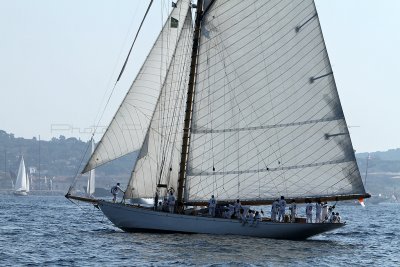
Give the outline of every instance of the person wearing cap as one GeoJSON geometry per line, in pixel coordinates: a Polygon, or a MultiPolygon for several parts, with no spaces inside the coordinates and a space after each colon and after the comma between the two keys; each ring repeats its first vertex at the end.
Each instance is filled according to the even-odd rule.
{"type": "Polygon", "coordinates": [[[217,203],[216,198],[215,200],[214,195],[212,195],[210,200],[209,201],[209,215],[213,217],[215,217],[215,211],[217,203]]]}
{"type": "Polygon", "coordinates": [[[120,187],[120,183],[117,183],[116,185],[111,188],[111,193],[113,196],[113,203],[117,202],[116,201],[117,195],[119,190],[120,191],[124,193],[125,193],[120,187]]]}

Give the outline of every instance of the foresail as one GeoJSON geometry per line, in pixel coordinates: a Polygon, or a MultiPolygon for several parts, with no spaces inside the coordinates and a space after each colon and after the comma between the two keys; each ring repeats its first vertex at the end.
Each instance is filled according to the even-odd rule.
{"type": "Polygon", "coordinates": [[[127,154],[136,150],[140,149],[147,131],[158,98],[174,53],[177,42],[182,30],[185,18],[189,8],[189,0],[178,1],[178,2],[164,26],[160,34],[132,85],[106,131],[84,169],[84,173],[98,166],[127,154]]]}
{"type": "Polygon", "coordinates": [[[258,200],[272,199],[283,195],[289,198],[348,195],[364,195],[365,191],[356,162],[352,145],[337,91],[322,34],[314,2],[310,0],[295,1],[286,0],[253,1],[232,0],[228,1],[215,1],[203,19],[198,62],[186,187],[189,198],[186,202],[200,202],[208,199],[213,194],[221,200],[245,199],[258,200]]]}
{"type": "Polygon", "coordinates": [[[173,59],[161,91],[159,99],[147,133],[124,197],[126,198],[153,197],[158,184],[163,186],[164,190],[168,187],[172,187],[176,190],[181,152],[182,140],[182,132],[188,82],[189,76],[191,44],[192,44],[192,33],[191,12],[187,9],[186,18],[181,22],[184,22],[183,29],[179,37],[178,44],[174,53],[173,59]]]}

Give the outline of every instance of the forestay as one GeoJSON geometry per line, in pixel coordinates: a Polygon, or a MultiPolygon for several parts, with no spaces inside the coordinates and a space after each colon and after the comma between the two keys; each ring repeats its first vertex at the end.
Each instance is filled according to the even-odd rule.
{"type": "Polygon", "coordinates": [[[168,185],[176,190],[177,181],[182,142],[182,132],[185,107],[190,64],[190,55],[192,40],[192,31],[191,14],[190,10],[186,9],[186,17],[178,22],[175,19],[171,25],[172,28],[176,23],[183,25],[183,29],[180,34],[177,46],[173,51],[173,59],[169,69],[164,83],[143,145],[140,152],[127,189],[124,198],[152,197],[158,184],[168,185]]]}
{"type": "Polygon", "coordinates": [[[187,202],[206,201],[213,193],[219,200],[232,200],[237,198],[258,201],[270,199],[283,195],[289,198],[297,198],[357,194],[365,194],[335,83],[322,34],[315,6],[312,0],[295,1],[287,0],[253,1],[232,0],[228,1],[215,1],[203,19],[199,53],[189,156],[186,181],[187,202]]]}
{"type": "Polygon", "coordinates": [[[175,48],[183,27],[183,23],[179,23],[175,26],[171,28],[171,20],[184,21],[189,9],[189,0],[184,0],[177,3],[177,7],[173,9],[169,17],[137,76],[126,95],[123,101],[88,162],[83,171],[84,173],[98,166],[141,148],[144,139],[159,96],[161,88],[163,84],[174,54],[175,48]]]}

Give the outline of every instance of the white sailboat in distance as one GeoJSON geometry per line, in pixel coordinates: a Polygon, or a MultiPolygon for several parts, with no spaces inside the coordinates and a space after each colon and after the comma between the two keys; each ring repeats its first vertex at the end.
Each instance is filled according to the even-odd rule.
{"type": "MultiPolygon", "coordinates": [[[[86,192],[87,196],[91,197],[94,195],[95,191],[95,169],[93,169],[89,171],[88,181],[87,182],[86,192]]],[[[95,145],[94,139],[92,137],[91,142],[91,154],[93,154],[95,145]]]]}
{"type": "Polygon", "coordinates": [[[144,63],[82,173],[86,173],[101,165],[134,151],[140,150],[121,204],[74,195],[74,183],[67,194],[67,198],[95,203],[113,224],[126,231],[199,233],[221,235],[226,234],[299,240],[342,227],[344,223],[306,223],[299,219],[295,223],[285,222],[278,223],[265,218],[256,226],[243,223],[237,219],[206,216],[199,207],[206,206],[212,194],[218,199],[217,214],[226,206],[240,199],[242,205],[256,210],[282,196],[290,203],[293,199],[297,203],[356,199],[368,197],[361,179],[324,41],[314,1],[270,0],[263,1],[221,0],[199,0],[195,6],[188,0],[177,1],[144,63]],[[177,196],[173,214],[129,203],[128,199],[151,198],[157,193],[162,200],[171,191],[177,196]],[[191,9],[196,9],[196,19],[193,25],[191,9]]]}
{"type": "Polygon", "coordinates": [[[26,196],[29,191],[29,189],[30,185],[28,176],[26,172],[24,160],[22,155],[21,158],[19,166],[17,178],[15,184],[15,191],[13,192],[15,195],[26,196]]]}

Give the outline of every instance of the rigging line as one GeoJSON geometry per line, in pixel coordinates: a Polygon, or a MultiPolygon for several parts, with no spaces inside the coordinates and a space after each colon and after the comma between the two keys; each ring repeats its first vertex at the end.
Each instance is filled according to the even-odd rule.
{"type": "MultiPolygon", "coordinates": [[[[267,114],[272,110],[270,109],[268,110],[267,110],[262,114],[260,115],[263,116],[267,114]]],[[[260,97],[255,101],[257,102],[262,100],[263,98],[264,97],[260,97]]],[[[261,90],[261,89],[251,95],[249,96],[255,96],[257,92],[260,92],[261,90]]],[[[279,87],[276,87],[271,90],[268,91],[276,91],[274,90],[278,88],[279,87]]],[[[279,97],[285,92],[283,92],[276,96],[279,97]]],[[[308,92],[312,90],[313,88],[314,90],[314,86],[310,88],[308,92]]],[[[308,82],[304,82],[304,85],[308,85],[308,82]]],[[[239,96],[244,93],[242,92],[237,95],[239,96]]],[[[320,62],[323,62],[324,58],[323,60],[322,58],[320,62]]],[[[298,81],[302,80],[300,79],[296,80],[298,81]]],[[[251,115],[247,115],[246,118],[249,116],[251,115]]],[[[291,78],[293,76],[292,74],[291,78]]],[[[317,85],[319,85],[318,83],[317,85]]]]}
{"type": "MultiPolygon", "coordinates": [[[[275,44],[279,42],[281,38],[283,38],[288,35],[292,35],[293,28],[291,23],[307,8],[305,8],[296,14],[294,14],[291,20],[284,24],[268,37],[265,41],[272,39],[270,43],[271,45],[275,44]],[[276,35],[283,32],[286,29],[286,33],[280,38],[272,38],[276,35]]],[[[230,35],[225,36],[226,34],[224,32],[224,40],[228,42],[232,38],[236,36],[240,31],[244,29],[248,30],[248,26],[244,26],[243,28],[239,29],[233,27],[237,24],[243,24],[243,20],[239,20],[239,21],[228,27],[225,29],[227,30],[235,28],[235,31],[230,35]]],[[[257,27],[246,33],[250,36],[253,36],[254,34],[259,28],[265,25],[261,25],[257,27]]],[[[267,31],[270,32],[273,27],[283,20],[276,20],[276,22],[269,27],[267,31]]],[[[253,42],[260,37],[256,35],[253,39],[249,39],[249,43],[253,43],[253,42]]],[[[230,48],[231,46],[235,46],[238,44],[235,42],[230,42],[231,44],[226,48],[230,48]]],[[[279,13],[279,12],[271,16],[270,20],[263,23],[266,23],[269,21],[279,13]]],[[[217,33],[214,38],[220,37],[221,34],[217,33]]],[[[204,45],[212,40],[212,39],[204,41],[204,45]]],[[[288,14],[289,14],[296,9],[292,9],[288,14]]],[[[292,36],[291,40],[297,37],[296,36],[292,36]]],[[[219,25],[220,26],[224,24],[222,21],[219,25]]],[[[217,45],[215,45],[209,48],[212,49],[217,45]]],[[[226,22],[230,22],[230,19],[227,19],[226,22]]],[[[219,57],[219,53],[214,55],[219,57]]],[[[247,41],[244,46],[248,45],[247,41]]],[[[254,19],[251,23],[256,21],[254,19]]],[[[290,4],[286,5],[289,6],[290,4]]],[[[242,55],[245,56],[246,54],[242,55]]]]}
{"type": "Polygon", "coordinates": [[[151,6],[153,2],[153,0],[151,0],[149,5],[144,16],[136,34],[135,38],[132,44],[130,49],[123,66],[117,79],[113,87],[105,105],[105,107],[103,110],[96,126],[95,127],[94,132],[95,134],[103,117],[106,109],[115,90],[117,84],[120,79],[128,61],[128,59],[130,55],[137,38],[145,19],[151,6]]]}
{"type": "MultiPolygon", "coordinates": [[[[106,88],[110,87],[111,82],[117,67],[119,59],[121,58],[123,48],[122,50],[122,46],[124,45],[121,45],[120,51],[116,60],[114,64],[113,70],[113,74],[109,77],[106,88]]],[[[139,9],[139,5],[137,5],[135,10],[133,13],[132,18],[129,24],[129,27],[127,28],[131,29],[133,24],[136,17],[137,12],[139,9]]],[[[96,113],[97,114],[95,118],[94,123],[96,123],[97,119],[97,117],[99,114],[101,109],[101,105],[99,105],[99,107],[96,113]]],[[[123,40],[122,44],[125,44],[127,40],[129,33],[129,29],[125,36],[124,41],[123,40]]],[[[102,103],[104,102],[106,97],[107,91],[104,94],[100,103],[102,103]]],[[[96,124],[94,124],[95,127],[96,124]]]]}
{"type": "MultiPolygon", "coordinates": [[[[135,43],[140,32],[142,26],[146,18],[150,8],[153,2],[153,0],[150,0],[149,6],[148,7],[143,18],[136,34],[133,42],[131,46],[129,51],[122,68],[114,86],[115,89],[115,86],[120,79],[125,68],[132,50],[135,43]]],[[[108,104],[108,101],[107,102],[108,104]]]]}
{"type": "MultiPolygon", "coordinates": [[[[348,173],[341,179],[337,181],[333,184],[328,185],[327,188],[327,189],[332,188],[340,183],[346,179],[349,180],[349,176],[350,178],[352,174],[357,171],[356,167],[352,168],[348,171],[355,170],[351,173],[348,173]]],[[[312,190],[310,189],[305,191],[304,194],[308,194],[312,193],[312,190]]],[[[327,182],[327,180],[324,180],[321,184],[317,185],[319,186],[327,182]]],[[[343,168],[339,171],[342,172],[347,169],[349,168],[343,168]]],[[[353,184],[349,183],[347,183],[351,185],[353,184]]],[[[335,167],[330,168],[332,169],[335,167]]],[[[336,190],[337,192],[337,189],[336,190]]]]}
{"type": "MultiPolygon", "coordinates": [[[[317,56],[324,51],[323,49],[314,56],[312,56],[311,52],[316,53],[315,49],[318,45],[322,43],[322,40],[321,42],[314,46],[313,46],[311,50],[307,52],[307,54],[303,56],[297,61],[292,63],[289,69],[282,73],[281,74],[270,81],[269,84],[271,84],[275,81],[276,81],[290,70],[294,68],[304,59],[306,59],[306,56],[311,56],[312,58],[306,62],[305,62],[301,65],[307,65],[307,63],[311,61],[317,56]]],[[[263,69],[256,71],[251,77],[247,77],[246,81],[250,81],[255,77],[261,73],[265,69],[263,69]]],[[[252,84],[247,86],[246,88],[252,88],[265,79],[263,78],[261,79],[255,80],[252,84]]],[[[282,84],[281,82],[280,84],[276,86],[270,90],[271,92],[276,90],[280,88],[282,84]]],[[[278,71],[278,68],[276,68],[270,71],[270,75],[271,75],[278,71]]],[[[245,63],[251,62],[253,59],[257,59],[257,54],[250,59],[245,63]]],[[[232,75],[234,71],[229,71],[226,75],[232,75]]],[[[270,66],[277,61],[279,58],[270,63],[269,67],[270,66]]],[[[284,64],[286,64],[290,63],[290,59],[284,62],[284,64]]],[[[256,60],[255,65],[259,64],[263,61],[257,61],[256,60]]],[[[293,47],[286,52],[287,53],[293,51],[293,47]]],[[[289,77],[293,77],[298,73],[294,73],[289,77]]],[[[216,72],[223,71],[224,71],[223,67],[222,69],[216,72]]],[[[238,94],[239,97],[244,91],[238,94]]],[[[308,45],[312,40],[305,44],[308,45]]],[[[217,82],[223,79],[219,78],[217,82]]],[[[243,81],[242,83],[239,85],[243,85],[243,81]]],[[[212,85],[208,85],[210,86],[214,85],[213,83],[212,85]]],[[[231,62],[236,63],[236,59],[235,62],[231,62]]],[[[308,81],[307,79],[307,83],[309,83],[308,81]]],[[[321,59],[320,62],[322,61],[321,59]]]]}
{"type": "MultiPolygon", "coordinates": [[[[282,65],[292,63],[289,69],[282,73],[278,76],[271,80],[269,84],[277,80],[284,74],[288,73],[289,70],[292,69],[309,56],[312,58],[308,62],[312,60],[321,53],[324,52],[324,49],[320,50],[320,52],[316,52],[315,48],[316,48],[323,42],[321,41],[312,47],[306,54],[301,57],[295,62],[290,62],[290,58],[281,64],[282,65]],[[317,54],[313,56],[312,52],[317,54]]],[[[247,77],[247,80],[250,80],[260,74],[264,70],[262,69],[254,73],[251,77],[247,77]]],[[[226,73],[226,71],[221,66],[221,69],[216,71],[216,73],[223,72],[228,75],[232,75],[234,71],[230,71],[226,73]]],[[[285,54],[290,52],[295,53],[294,50],[298,43],[297,43],[285,52],[285,54]]],[[[257,80],[250,85],[250,89],[251,88],[259,83],[264,78],[257,80]]],[[[257,54],[245,62],[246,63],[252,62],[253,59],[259,59],[257,54]]],[[[302,50],[306,47],[308,48],[310,43],[314,40],[311,40],[300,49],[302,50]]],[[[270,75],[271,75],[278,71],[278,67],[270,71],[270,75]]],[[[279,60],[279,56],[278,58],[271,62],[270,62],[269,66],[271,66],[279,60]]],[[[260,64],[263,60],[259,61],[254,61],[254,66],[260,64]]],[[[274,90],[280,88],[280,84],[274,88],[274,90]]],[[[224,77],[218,79],[217,82],[221,81],[224,77]]],[[[276,54],[272,53],[268,58],[276,54]]],[[[305,61],[302,65],[307,65],[305,61]]],[[[290,76],[292,77],[297,73],[295,73],[290,76]]],[[[248,51],[246,51],[246,55],[248,55],[248,51]]],[[[238,60],[236,60],[231,63],[234,63],[238,60]]],[[[215,85],[212,84],[208,86],[215,85]]],[[[256,48],[252,49],[255,50],[256,48]]],[[[308,79],[307,82],[308,84],[308,79]]]]}
{"type": "MultiPolygon", "coordinates": [[[[283,48],[293,40],[297,40],[296,45],[295,43],[296,46],[299,42],[298,36],[291,36],[291,31],[287,30],[287,32],[282,36],[281,37],[277,36],[277,40],[271,38],[273,38],[275,34],[270,35],[267,39],[263,40],[266,42],[271,39],[273,39],[269,42],[271,47],[274,45],[279,43],[282,39],[285,40],[285,43],[279,47],[276,51],[276,52],[283,48]]],[[[237,51],[239,51],[246,48],[248,45],[252,44],[259,39],[259,35],[254,34],[257,30],[260,31],[260,28],[264,27],[264,25],[259,25],[261,26],[255,27],[251,32],[255,37],[251,39],[240,47],[237,48],[237,51]]],[[[309,33],[303,35],[300,40],[305,40],[308,36],[309,40],[314,38],[309,38],[309,35],[314,32],[313,31],[318,29],[317,25],[313,28],[310,28],[310,32],[307,32],[309,33]]],[[[292,29],[291,25],[292,24],[288,23],[282,27],[277,30],[283,31],[282,30],[286,27],[292,29]]],[[[235,61],[248,56],[248,55],[249,54],[245,53],[238,57],[235,61]]],[[[236,45],[237,47],[237,42],[231,42],[231,44],[227,46],[226,47],[226,48],[230,48],[231,46],[236,45]]],[[[264,32],[266,32],[270,31],[270,28],[264,30],[264,32]]],[[[215,57],[219,55],[222,51],[215,54],[215,57]]],[[[229,40],[228,37],[223,38],[225,41],[229,40]]],[[[224,70],[220,69],[222,70],[217,71],[217,73],[224,70]]],[[[200,74],[205,71],[202,71],[198,73],[200,74]]],[[[235,33],[239,32],[240,31],[235,31],[235,33]]],[[[290,22],[294,20],[294,18],[290,21],[290,22]]],[[[217,36],[213,38],[217,38],[219,36],[217,36]]],[[[288,52],[286,52],[282,54],[286,54],[288,52]]],[[[203,56],[202,54],[201,57],[203,56]]]]}
{"type": "MultiPolygon", "coordinates": [[[[164,107],[163,109],[160,104],[160,110],[162,117],[160,121],[162,128],[163,132],[165,132],[162,137],[160,143],[160,147],[161,151],[160,155],[161,165],[159,173],[159,179],[161,180],[164,174],[165,175],[171,174],[168,167],[168,172],[164,173],[164,167],[166,164],[167,159],[166,159],[168,151],[170,148],[169,143],[172,137],[172,127],[168,128],[164,127],[164,123],[166,125],[170,122],[171,118],[173,123],[174,118],[170,116],[171,112],[175,114],[176,110],[173,106],[172,100],[172,96],[176,90],[173,90],[173,81],[175,76],[174,73],[176,65],[181,65],[182,56],[176,51],[184,43],[186,39],[184,34],[187,28],[186,24],[187,18],[187,13],[183,21],[182,30],[180,35],[175,37],[177,40],[172,61],[173,63],[168,70],[170,74],[171,78],[169,82],[166,79],[164,86],[164,95],[165,101],[161,102],[164,107]]],[[[182,5],[180,5],[179,13],[179,17],[181,17],[182,5]]],[[[169,43],[166,44],[169,45],[169,43]]]]}
{"type": "MultiPolygon", "coordinates": [[[[160,147],[161,151],[160,156],[161,164],[158,176],[160,182],[164,174],[166,175],[170,174],[169,167],[166,174],[164,172],[164,168],[166,164],[168,150],[170,150],[170,142],[172,135],[173,127],[166,128],[171,122],[171,126],[174,120],[174,116],[176,113],[176,107],[174,104],[173,97],[175,94],[179,94],[179,90],[174,90],[173,86],[174,78],[178,75],[178,89],[179,87],[179,82],[182,78],[180,74],[180,70],[179,66],[182,65],[182,61],[185,57],[178,53],[177,52],[181,46],[185,43],[186,37],[187,26],[185,26],[187,21],[187,13],[183,22],[181,33],[176,38],[176,45],[174,53],[167,75],[171,79],[166,79],[163,85],[163,93],[164,101],[160,101],[159,110],[162,115],[160,121],[162,134],[160,142],[160,147]],[[177,69],[178,73],[176,76],[175,74],[175,69],[177,69]]],[[[181,4],[178,16],[181,17],[182,6],[181,4]]],[[[176,99],[179,100],[179,97],[176,99]]]]}
{"type": "MultiPolygon", "coordinates": [[[[81,158],[80,162],[78,166],[72,183],[68,191],[69,193],[75,185],[78,178],[79,173],[80,175],[80,170],[82,165],[82,161],[83,162],[87,152],[88,152],[90,144],[92,143],[90,142],[88,142],[86,146],[85,152],[83,154],[81,158]]],[[[94,133],[93,133],[91,141],[93,138],[94,133]]]]}
{"type": "MultiPolygon", "coordinates": [[[[249,162],[255,157],[257,157],[255,156],[252,158],[251,158],[244,162],[244,164],[248,163],[249,162]]],[[[240,149],[244,148],[246,145],[245,143],[240,149]]],[[[301,134],[303,133],[299,133],[299,136],[303,135],[301,134]]],[[[321,126],[321,130],[322,128],[323,127],[325,126],[321,126]]],[[[304,130],[307,131],[307,130],[308,129],[304,130]]],[[[290,134],[291,133],[287,134],[290,135],[290,134]]],[[[230,164],[233,162],[229,163],[230,164]]],[[[334,125],[333,127],[335,127],[334,125]]]]}
{"type": "MultiPolygon", "coordinates": [[[[320,166],[313,170],[314,169],[310,169],[310,172],[302,177],[302,178],[297,180],[297,182],[304,181],[305,178],[309,177],[312,173],[318,169],[322,168],[323,167],[322,165],[320,166]]],[[[330,157],[331,159],[336,158],[341,155],[342,155],[340,150],[338,152],[330,157]]],[[[293,173],[289,178],[289,179],[294,176],[298,175],[302,170],[298,170],[298,171],[293,173]]],[[[324,158],[324,154],[320,154],[322,155],[317,159],[315,161],[322,159],[323,156],[324,158]]],[[[328,169],[327,172],[332,169],[336,167],[336,165],[332,165],[332,168],[328,169]]],[[[330,141],[323,146],[329,145],[327,144],[333,141],[331,141],[330,141]]],[[[294,185],[290,186],[289,187],[289,188],[293,186],[294,185]]]]}

